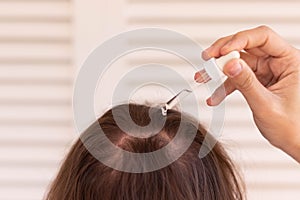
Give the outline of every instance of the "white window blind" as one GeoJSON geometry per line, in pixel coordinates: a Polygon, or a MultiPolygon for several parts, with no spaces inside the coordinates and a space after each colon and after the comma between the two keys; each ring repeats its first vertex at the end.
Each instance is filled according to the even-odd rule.
{"type": "Polygon", "coordinates": [[[0,199],[7,200],[36,200],[41,199],[50,180],[55,174],[67,144],[71,141],[73,131],[71,123],[71,100],[73,76],[71,50],[72,46],[71,27],[71,1],[67,0],[0,0],[0,199]]]}
{"type": "MultiPolygon", "coordinates": [[[[60,162],[75,136],[73,128],[71,104],[72,88],[75,72],[92,49],[109,37],[122,31],[143,27],[159,27],[174,30],[191,37],[205,47],[220,37],[240,30],[265,24],[270,26],[296,47],[300,47],[300,11],[300,2],[296,0],[227,0],[124,0],[104,1],[92,0],[88,2],[80,0],[0,0],[0,190],[0,199],[11,200],[33,200],[42,198],[51,179],[56,173],[60,162]]],[[[282,152],[269,145],[254,126],[250,110],[238,92],[227,99],[225,122],[221,139],[243,171],[250,200],[263,199],[283,199],[295,200],[300,198],[300,168],[298,164],[282,152]]],[[[156,62],[170,65],[186,76],[192,74],[181,61],[170,56],[154,52],[129,55],[114,66],[124,65],[124,68],[113,71],[124,71],[135,65],[156,62]]],[[[107,78],[110,83],[118,81],[119,75],[107,78]]]]}

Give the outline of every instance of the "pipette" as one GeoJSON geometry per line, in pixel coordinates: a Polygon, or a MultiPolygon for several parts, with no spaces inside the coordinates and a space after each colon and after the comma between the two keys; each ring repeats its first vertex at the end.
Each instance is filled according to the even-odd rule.
{"type": "MultiPolygon", "coordinates": [[[[201,83],[206,83],[212,80],[217,81],[226,75],[223,74],[223,69],[226,63],[233,59],[237,59],[241,57],[238,51],[232,51],[226,55],[219,58],[218,59],[212,58],[207,61],[203,64],[203,69],[199,71],[200,76],[199,79],[201,83]]],[[[179,102],[181,100],[187,96],[191,93],[192,93],[195,88],[199,87],[199,85],[197,85],[189,89],[183,89],[168,101],[167,101],[161,109],[162,113],[165,117],[167,115],[167,111],[177,105],[179,102]]]]}

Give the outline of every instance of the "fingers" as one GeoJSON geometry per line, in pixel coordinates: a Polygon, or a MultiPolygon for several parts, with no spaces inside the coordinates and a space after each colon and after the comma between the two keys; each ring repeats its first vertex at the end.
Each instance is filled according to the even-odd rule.
{"type": "Polygon", "coordinates": [[[209,75],[207,74],[205,70],[201,70],[197,72],[196,72],[194,76],[194,80],[199,83],[205,83],[209,81],[210,79],[209,75]]]}
{"type": "Polygon", "coordinates": [[[230,36],[224,37],[218,40],[211,45],[212,46],[202,52],[202,58],[205,60],[207,60],[213,57],[217,58],[221,56],[220,51],[221,48],[229,41],[230,41],[233,36],[232,35],[230,36]]]}
{"type": "MultiPolygon", "coordinates": [[[[240,55],[242,59],[246,61],[253,71],[256,71],[258,58],[256,56],[250,55],[246,53],[240,52],[240,55]]],[[[205,72],[205,70],[201,70],[197,72],[196,72],[194,76],[194,80],[199,83],[206,82],[207,82],[208,77],[206,76],[208,75],[204,76],[205,72]]]]}
{"type": "Polygon", "coordinates": [[[279,57],[288,55],[290,50],[291,50],[291,46],[282,39],[282,38],[269,28],[265,26],[261,26],[256,28],[244,31],[238,32],[237,34],[223,38],[215,42],[212,47],[205,50],[205,54],[214,57],[218,57],[221,55],[225,55],[234,50],[240,51],[243,50],[249,51],[252,55],[258,56],[269,55],[275,57],[279,57]]]}
{"type": "Polygon", "coordinates": [[[229,79],[228,79],[222,84],[224,85],[219,86],[214,92],[211,97],[206,100],[206,101],[209,106],[215,106],[220,104],[226,97],[227,96],[231,94],[232,92],[236,90],[235,86],[233,85],[229,79]]]}
{"type": "MultiPolygon", "coordinates": [[[[234,91],[236,90],[236,88],[231,82],[228,78],[222,85],[217,88],[211,96],[206,100],[208,105],[213,106],[219,105],[224,99],[234,91]]],[[[253,71],[255,71],[257,66],[257,57],[252,55],[249,55],[246,53],[241,52],[240,54],[242,59],[246,61],[249,65],[253,71]]],[[[200,72],[196,72],[194,76],[194,80],[199,83],[205,82],[205,77],[203,77],[200,72]]]]}
{"type": "MultiPolygon", "coordinates": [[[[258,67],[262,64],[258,57],[245,53],[241,53],[241,60],[237,63],[233,61],[228,63],[224,67],[224,73],[229,77],[224,83],[224,84],[217,88],[214,92],[211,97],[207,99],[207,104],[211,106],[215,106],[219,104],[238,87],[238,84],[243,80],[239,80],[235,82],[231,79],[233,78],[242,72],[243,68],[246,67],[247,69],[247,73],[245,77],[247,82],[249,79],[254,80],[251,82],[258,82],[255,84],[259,87],[266,86],[270,85],[270,82],[273,76],[268,67],[258,67]],[[243,63],[243,66],[239,67],[240,66],[240,62],[243,63]]],[[[201,76],[201,71],[196,73],[194,78],[196,82],[200,83],[205,82],[206,78],[201,76]]],[[[242,86],[248,83],[243,83],[240,87],[242,92],[244,91],[244,87],[246,86],[242,86]]]]}

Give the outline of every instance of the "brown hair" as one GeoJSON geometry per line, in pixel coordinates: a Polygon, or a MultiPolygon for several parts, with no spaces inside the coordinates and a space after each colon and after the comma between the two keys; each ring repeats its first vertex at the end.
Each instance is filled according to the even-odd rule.
{"type": "MultiPolygon", "coordinates": [[[[97,132],[92,126],[85,131],[82,136],[73,146],[66,158],[56,178],[52,184],[46,200],[91,200],[102,199],[106,200],[110,199],[117,200],[160,200],[164,199],[177,200],[187,199],[190,200],[202,199],[207,200],[231,200],[235,199],[239,200],[244,199],[242,184],[233,164],[218,141],[209,153],[204,157],[200,159],[198,155],[201,146],[207,133],[204,128],[187,115],[174,110],[169,110],[162,129],[158,133],[147,138],[139,138],[128,134],[119,128],[113,116],[114,111],[110,110],[101,116],[95,124],[100,125],[107,138],[115,145],[127,151],[136,153],[153,152],[167,145],[175,136],[180,126],[187,137],[191,132],[196,131],[196,135],[193,139],[192,143],[184,153],[175,161],[167,166],[155,171],[144,173],[132,173],[119,171],[105,165],[96,159],[87,149],[83,140],[90,140],[95,147],[99,145],[99,141],[93,139],[97,132]]],[[[129,107],[130,117],[123,114],[122,121],[126,124],[127,121],[132,119],[138,126],[145,126],[150,123],[149,109],[153,109],[157,116],[154,120],[154,124],[159,123],[163,117],[159,108],[133,104],[125,104],[112,108],[117,110],[122,114],[125,109],[129,107]]],[[[155,126],[149,129],[155,129],[155,126]]],[[[172,150],[168,153],[172,154],[172,150]]],[[[182,141],[184,144],[184,137],[182,141]]]]}

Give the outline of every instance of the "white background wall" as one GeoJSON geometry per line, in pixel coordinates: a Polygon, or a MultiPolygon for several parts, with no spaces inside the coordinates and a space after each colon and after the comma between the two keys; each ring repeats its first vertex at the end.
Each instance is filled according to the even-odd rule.
{"type": "MultiPolygon", "coordinates": [[[[88,54],[99,44],[113,34],[139,27],[158,27],[171,29],[187,35],[206,47],[219,37],[247,28],[263,24],[270,26],[296,47],[300,47],[300,2],[296,0],[239,0],[116,0],[112,1],[94,0],[88,1],[72,0],[0,0],[0,200],[33,200],[42,198],[50,181],[54,176],[65,153],[76,136],[72,119],[72,92],[73,82],[77,71],[88,54]]],[[[228,149],[244,173],[249,199],[300,199],[300,166],[285,154],[269,145],[259,133],[255,127],[249,110],[241,96],[237,93],[226,100],[226,115],[221,141],[225,142],[228,149]]],[[[151,52],[128,57],[116,66],[124,65],[123,70],[128,70],[131,66],[154,61],[168,64],[187,75],[191,74],[180,61],[173,61],[163,55],[151,52]]],[[[116,81],[118,76],[110,74],[110,81],[116,81]]],[[[101,91],[97,91],[96,100],[101,97],[101,91]]],[[[99,111],[103,105],[95,105],[99,111]]],[[[204,109],[209,113],[209,107],[204,109]]]]}

